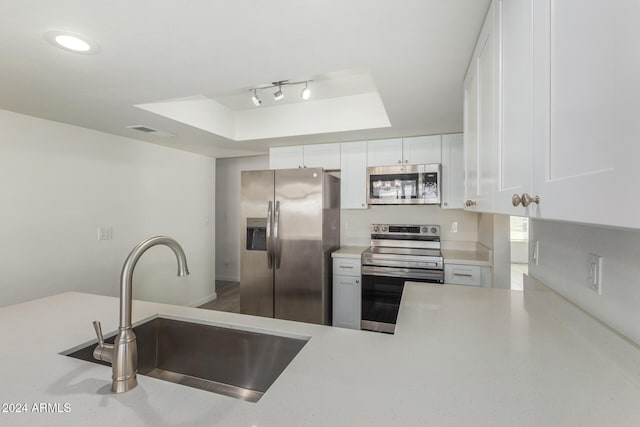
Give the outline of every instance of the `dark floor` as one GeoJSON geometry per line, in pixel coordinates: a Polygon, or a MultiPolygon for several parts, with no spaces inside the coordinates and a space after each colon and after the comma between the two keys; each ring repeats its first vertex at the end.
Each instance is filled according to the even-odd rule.
{"type": "Polygon", "coordinates": [[[216,288],[217,299],[204,304],[198,307],[199,308],[222,311],[240,313],[240,303],[239,282],[235,282],[216,280],[215,286],[216,288]]]}

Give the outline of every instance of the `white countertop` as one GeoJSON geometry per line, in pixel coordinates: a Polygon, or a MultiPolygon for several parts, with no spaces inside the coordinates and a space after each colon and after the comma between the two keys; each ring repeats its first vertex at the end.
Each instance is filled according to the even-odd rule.
{"type": "Polygon", "coordinates": [[[362,252],[369,248],[368,247],[362,246],[344,246],[339,249],[333,252],[332,253],[332,257],[349,258],[360,259],[362,252]]]}
{"type": "Polygon", "coordinates": [[[446,264],[455,264],[470,265],[491,266],[492,264],[492,251],[478,242],[467,242],[443,241],[441,250],[445,265],[446,264]]]}
{"type": "Polygon", "coordinates": [[[472,426],[632,426],[640,425],[639,350],[614,334],[589,325],[587,334],[580,331],[584,321],[570,320],[548,292],[525,292],[458,286],[408,283],[405,288],[395,336],[228,313],[135,301],[132,314],[136,322],[159,313],[218,324],[312,337],[259,402],[251,403],[139,375],[139,386],[127,393],[116,395],[108,393],[111,368],[63,356],[60,352],[93,339],[92,319],[101,319],[105,334],[117,327],[118,299],[79,293],[66,293],[0,309],[0,334],[3,346],[0,355],[1,403],[15,403],[69,403],[70,413],[0,413],[0,425],[42,425],[81,426],[99,425],[208,426],[472,426]],[[604,348],[616,349],[612,356],[604,348]]]}

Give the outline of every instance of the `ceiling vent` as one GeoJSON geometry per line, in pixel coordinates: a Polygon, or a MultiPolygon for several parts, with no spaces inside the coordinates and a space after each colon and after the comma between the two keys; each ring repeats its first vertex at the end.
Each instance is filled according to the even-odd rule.
{"type": "Polygon", "coordinates": [[[146,126],[140,125],[135,125],[131,126],[127,126],[128,129],[131,129],[157,136],[164,138],[168,138],[173,137],[176,135],[170,133],[146,126]]]}

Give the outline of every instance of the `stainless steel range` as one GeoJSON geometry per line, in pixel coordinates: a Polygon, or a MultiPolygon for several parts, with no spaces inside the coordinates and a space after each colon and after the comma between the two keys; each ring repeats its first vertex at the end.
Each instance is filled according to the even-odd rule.
{"type": "Polygon", "coordinates": [[[440,240],[440,225],[408,225],[374,224],[371,227],[371,247],[362,253],[362,312],[361,329],[390,333],[394,333],[400,302],[405,281],[444,283],[444,271],[440,240]]]}

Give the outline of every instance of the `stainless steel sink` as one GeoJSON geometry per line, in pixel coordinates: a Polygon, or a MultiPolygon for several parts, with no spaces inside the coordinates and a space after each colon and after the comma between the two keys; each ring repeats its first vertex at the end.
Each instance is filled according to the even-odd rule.
{"type": "MultiPolygon", "coordinates": [[[[257,402],[299,352],[308,340],[292,338],[201,324],[158,317],[133,328],[138,340],[138,373],[144,375],[253,402],[257,402]]],[[[92,357],[96,342],[77,350],[73,349],[62,353],[68,356],[95,363],[109,365],[92,357]]],[[[115,333],[104,341],[112,343],[115,333]]]]}

